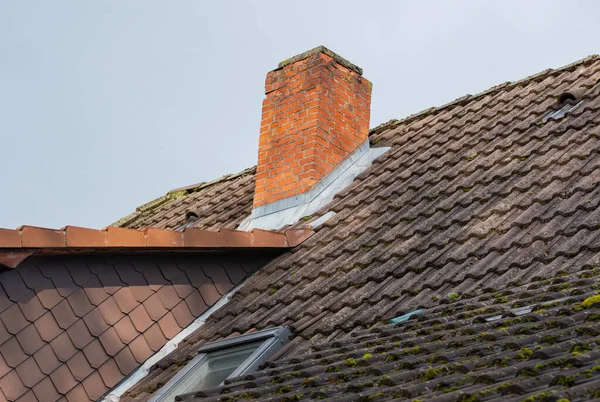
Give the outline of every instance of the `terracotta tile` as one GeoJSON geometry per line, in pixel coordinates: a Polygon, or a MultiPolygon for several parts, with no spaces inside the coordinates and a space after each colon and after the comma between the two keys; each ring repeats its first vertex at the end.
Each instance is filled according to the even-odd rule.
{"type": "Polygon", "coordinates": [[[83,287],[86,295],[89,300],[93,305],[97,306],[109,297],[110,297],[108,293],[104,290],[104,288],[96,277],[92,277],[83,287]]]}
{"type": "Polygon", "coordinates": [[[17,301],[26,295],[29,291],[24,282],[21,276],[17,270],[11,270],[3,273],[0,280],[5,291],[9,298],[13,301],[17,301]]]}
{"type": "Polygon", "coordinates": [[[66,332],[62,332],[59,336],[54,339],[50,344],[54,352],[57,357],[61,362],[65,362],[69,360],[77,351],[66,332]]]}
{"type": "Polygon", "coordinates": [[[64,257],[62,261],[74,282],[76,284],[79,286],[84,286],[93,276],[85,262],[85,257],[71,256],[70,258],[64,257]]]}
{"type": "Polygon", "coordinates": [[[14,368],[24,361],[27,357],[20,345],[15,337],[13,337],[6,342],[0,346],[0,352],[5,361],[9,366],[14,368]]]}
{"type": "Polygon", "coordinates": [[[208,309],[208,307],[197,290],[196,290],[188,296],[185,300],[189,309],[194,317],[198,317],[199,316],[208,309]]]}
{"type": "Polygon", "coordinates": [[[4,360],[2,356],[0,356],[0,378],[2,377],[10,371],[11,369],[4,360]]]}
{"type": "Polygon", "coordinates": [[[57,368],[61,364],[55,354],[52,348],[49,344],[45,345],[33,355],[41,371],[45,374],[49,374],[57,368]]]}
{"type": "Polygon", "coordinates": [[[51,280],[47,279],[37,288],[35,290],[37,296],[40,300],[42,304],[46,309],[51,309],[64,299],[60,295],[56,290],[51,280]]]}
{"type": "Polygon", "coordinates": [[[89,300],[84,290],[80,288],[69,296],[67,300],[74,313],[78,317],[83,317],[94,308],[94,307],[89,300]]]}
{"type": "Polygon", "coordinates": [[[314,233],[311,229],[289,229],[284,232],[287,238],[288,245],[291,247],[295,247],[302,243],[314,233]]]}
{"type": "Polygon", "coordinates": [[[77,320],[72,326],[68,328],[67,333],[72,342],[77,349],[82,349],[87,345],[94,339],[90,333],[84,321],[82,320],[77,320]]]}
{"type": "Polygon", "coordinates": [[[10,307],[13,303],[14,302],[10,300],[2,288],[1,286],[0,288],[0,312],[4,311],[6,308],[10,307]]]}
{"type": "Polygon", "coordinates": [[[112,265],[105,263],[94,262],[87,265],[90,267],[91,272],[95,274],[101,282],[105,292],[112,295],[117,291],[124,285],[116,271],[112,265]]]}
{"type": "Polygon", "coordinates": [[[149,297],[155,293],[150,289],[148,285],[138,285],[140,286],[135,285],[133,286],[131,285],[127,288],[129,288],[130,292],[135,299],[138,303],[142,303],[144,301],[149,297]]]}
{"type": "Polygon", "coordinates": [[[124,314],[120,311],[119,307],[114,298],[115,297],[111,297],[107,299],[97,307],[104,319],[109,325],[113,325],[122,318],[124,314]]]}
{"type": "Polygon", "coordinates": [[[114,299],[122,312],[128,314],[132,310],[139,305],[139,304],[133,296],[131,292],[128,287],[123,287],[113,295],[114,299]]]}
{"type": "Polygon", "coordinates": [[[153,353],[146,340],[144,336],[140,335],[128,345],[137,362],[141,364],[149,357],[150,357],[153,353]]]}
{"type": "Polygon", "coordinates": [[[118,322],[113,327],[117,333],[119,337],[123,343],[127,344],[133,340],[139,333],[131,319],[136,311],[141,308],[146,318],[140,317],[136,317],[136,321],[140,328],[147,328],[147,326],[151,324],[151,321],[145,312],[144,306],[140,306],[138,309],[134,310],[130,316],[125,316],[118,322]],[[144,323],[146,319],[149,322],[144,323]]]}
{"type": "Polygon", "coordinates": [[[41,337],[44,341],[48,342],[52,340],[62,332],[58,325],[51,312],[47,312],[37,320],[34,323],[41,337]]]}
{"type": "Polygon", "coordinates": [[[221,294],[217,290],[216,286],[212,282],[201,284],[198,288],[203,299],[207,305],[211,306],[215,303],[221,298],[221,294]]]}
{"type": "Polygon", "coordinates": [[[0,388],[4,394],[9,400],[14,401],[22,395],[28,390],[24,385],[19,377],[18,373],[13,370],[6,375],[0,379],[0,388]]]}
{"type": "Polygon", "coordinates": [[[54,402],[58,400],[61,396],[57,392],[57,391],[49,377],[46,377],[40,382],[32,389],[39,401],[40,402],[54,402]]]}
{"type": "Polygon", "coordinates": [[[143,333],[143,334],[149,346],[152,351],[156,352],[162,348],[167,341],[158,324],[154,324],[143,333]]]}
{"type": "Polygon", "coordinates": [[[31,388],[40,381],[41,381],[44,375],[40,370],[33,357],[30,357],[18,366],[17,366],[16,370],[20,377],[22,382],[26,387],[31,388]]]}
{"type": "Polygon", "coordinates": [[[15,402],[38,402],[38,400],[35,394],[32,390],[30,390],[27,392],[16,400],[18,401],[15,402]]]}
{"type": "Polygon", "coordinates": [[[72,357],[66,363],[70,371],[73,376],[78,382],[82,381],[94,371],[94,370],[90,365],[87,359],[82,351],[79,351],[72,357]]]}
{"type": "Polygon", "coordinates": [[[50,375],[50,378],[58,392],[62,394],[65,394],[77,385],[77,382],[73,376],[67,365],[62,365],[50,375]]]}
{"type": "Polygon", "coordinates": [[[158,296],[154,294],[144,301],[143,304],[148,314],[153,321],[157,321],[167,313],[167,311],[162,304],[158,296]]]}
{"type": "Polygon", "coordinates": [[[41,247],[64,247],[66,244],[64,231],[28,226],[20,226],[21,234],[22,247],[38,248],[41,247]]]}
{"type": "Polygon", "coordinates": [[[82,318],[83,319],[90,332],[94,336],[98,336],[102,334],[109,327],[102,316],[97,308],[95,308],[82,318]]]}
{"type": "Polygon", "coordinates": [[[70,327],[78,318],[76,317],[67,300],[65,299],[57,304],[51,311],[56,321],[61,328],[66,329],[70,327]]]}
{"type": "Polygon", "coordinates": [[[79,227],[73,226],[66,226],[64,229],[66,236],[66,245],[70,247],[103,247],[107,245],[107,235],[104,231],[79,227]]]}
{"type": "Polygon", "coordinates": [[[19,300],[18,304],[26,319],[33,322],[47,312],[47,311],[42,305],[40,301],[37,297],[34,292],[28,292],[24,297],[19,300]]]}
{"type": "Polygon", "coordinates": [[[125,345],[120,339],[119,335],[113,327],[111,327],[102,334],[99,339],[106,352],[109,356],[113,356],[121,350],[125,345]]]}
{"type": "Polygon", "coordinates": [[[134,269],[133,265],[128,261],[122,258],[119,259],[115,258],[111,263],[119,276],[122,282],[127,285],[131,288],[138,287],[142,288],[147,289],[148,284],[142,274],[134,269]]]}
{"type": "Polygon", "coordinates": [[[252,244],[252,236],[250,232],[246,232],[228,229],[219,229],[219,241],[221,247],[229,247],[233,248],[240,247],[250,247],[252,244]]]}
{"type": "Polygon", "coordinates": [[[219,241],[219,233],[215,231],[210,231],[193,228],[186,228],[183,232],[184,247],[194,247],[213,248],[217,248],[220,246],[219,241]]]}
{"type": "Polygon", "coordinates": [[[97,368],[101,366],[108,358],[108,356],[102,346],[99,340],[94,340],[83,349],[83,351],[88,361],[93,368],[97,368]]]}
{"type": "Polygon", "coordinates": [[[164,286],[156,292],[156,294],[164,307],[169,310],[171,309],[181,301],[181,299],[177,293],[172,286],[164,286]]]}
{"type": "Polygon", "coordinates": [[[28,355],[32,355],[46,344],[41,338],[34,324],[29,324],[26,328],[21,331],[16,337],[22,348],[24,352],[28,355]]]}
{"type": "Polygon", "coordinates": [[[252,235],[252,245],[255,247],[288,247],[287,238],[285,234],[281,232],[277,232],[258,229],[254,229],[251,231],[252,235]]]}
{"type": "Polygon", "coordinates": [[[91,400],[88,396],[83,386],[83,385],[80,384],[67,393],[66,397],[68,401],[69,402],[84,402],[91,401],[91,400]]]}
{"type": "Polygon", "coordinates": [[[139,364],[135,359],[130,349],[127,347],[121,350],[117,355],[115,355],[114,359],[122,374],[126,375],[130,374],[133,370],[137,368],[139,364]]]}
{"type": "Polygon", "coordinates": [[[167,338],[167,339],[171,339],[178,334],[181,330],[174,317],[172,313],[168,312],[165,316],[158,321],[158,323],[163,333],[167,338]]]}
{"type": "Polygon", "coordinates": [[[18,271],[25,284],[28,288],[33,289],[37,288],[39,285],[43,283],[46,278],[42,275],[37,264],[36,258],[30,258],[19,265],[17,272],[18,271]]]}
{"type": "Polygon", "coordinates": [[[4,229],[0,229],[0,246],[4,248],[20,248],[21,246],[20,232],[18,230],[4,229]]]}
{"type": "Polygon", "coordinates": [[[190,311],[187,306],[186,302],[183,299],[179,304],[172,309],[172,312],[175,319],[180,327],[183,328],[187,327],[194,319],[190,311]]]}
{"type": "Polygon", "coordinates": [[[146,238],[146,242],[148,247],[183,247],[183,241],[182,232],[167,229],[145,228],[146,238]]]}
{"type": "Polygon", "coordinates": [[[144,233],[143,231],[131,229],[110,226],[105,229],[106,233],[107,231],[108,246],[115,247],[145,247],[146,243],[144,233]]]}
{"type": "Polygon", "coordinates": [[[83,387],[84,387],[87,394],[92,400],[96,400],[105,393],[108,389],[104,384],[100,375],[98,372],[94,372],[82,382],[83,387]]]}
{"type": "Polygon", "coordinates": [[[0,318],[4,324],[9,333],[16,334],[26,327],[29,323],[25,318],[18,305],[19,304],[14,304],[6,310],[0,314],[0,318]]]}
{"type": "Polygon", "coordinates": [[[136,258],[133,262],[135,268],[138,272],[142,273],[147,283],[147,287],[156,292],[161,287],[165,285],[171,285],[164,277],[162,273],[153,259],[147,258],[136,258]]]}
{"type": "Polygon", "coordinates": [[[217,260],[213,259],[206,259],[201,263],[203,271],[207,276],[211,278],[217,290],[220,295],[224,295],[232,289],[233,285],[224,268],[217,260]]]}
{"type": "Polygon", "coordinates": [[[116,363],[113,359],[110,359],[100,367],[98,371],[103,381],[107,388],[113,388],[118,382],[122,380],[124,376],[121,373],[116,363]]]}
{"type": "Polygon", "coordinates": [[[58,293],[63,297],[67,297],[80,288],[74,282],[69,272],[63,264],[58,261],[45,261],[43,266],[44,270],[44,276],[48,277],[52,282],[58,293]]]}
{"type": "Polygon", "coordinates": [[[12,336],[7,330],[0,320],[0,344],[4,343],[7,340],[12,336]]]}

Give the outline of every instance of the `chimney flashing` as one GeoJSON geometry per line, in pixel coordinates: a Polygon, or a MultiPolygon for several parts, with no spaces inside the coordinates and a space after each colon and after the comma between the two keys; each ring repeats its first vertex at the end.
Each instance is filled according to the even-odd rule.
{"type": "Polygon", "coordinates": [[[342,57],[325,47],[321,45],[312,49],[280,62],[277,69],[271,70],[273,71],[280,70],[286,66],[310,57],[318,53],[323,53],[331,57],[339,64],[353,71],[362,76],[363,72],[362,68],[361,68],[342,57]]]}

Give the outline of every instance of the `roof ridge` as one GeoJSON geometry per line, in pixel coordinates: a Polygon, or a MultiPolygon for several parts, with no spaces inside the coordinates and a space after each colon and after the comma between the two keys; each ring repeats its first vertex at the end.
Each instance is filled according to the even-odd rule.
{"type": "Polygon", "coordinates": [[[436,107],[430,107],[400,119],[392,119],[377,126],[370,130],[370,134],[374,134],[391,127],[394,128],[401,124],[408,123],[420,118],[434,114],[455,106],[468,103],[481,98],[486,95],[494,93],[507,88],[511,88],[545,78],[551,75],[571,69],[599,59],[600,54],[593,54],[579,60],[554,69],[550,68],[524,78],[513,82],[509,81],[496,85],[474,95],[469,94],[459,97],[454,100],[436,107]]]}
{"type": "Polygon", "coordinates": [[[199,249],[280,248],[291,248],[301,243],[314,233],[310,228],[287,229],[283,231],[273,231],[254,229],[248,232],[223,228],[216,231],[194,228],[187,228],[183,231],[155,228],[133,229],[110,226],[100,230],[74,226],[66,226],[60,229],[52,229],[30,226],[22,226],[16,229],[0,229],[0,264],[14,269],[25,259],[34,254],[74,253],[78,252],[87,253],[91,250],[127,250],[170,249],[174,250],[199,249]]]}

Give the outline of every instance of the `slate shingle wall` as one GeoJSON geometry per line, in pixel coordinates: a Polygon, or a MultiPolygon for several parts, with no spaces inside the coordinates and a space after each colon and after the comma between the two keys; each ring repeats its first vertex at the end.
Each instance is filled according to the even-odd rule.
{"type": "Polygon", "coordinates": [[[230,290],[265,263],[270,257],[239,253],[226,256],[217,254],[200,256],[74,256],[29,258],[16,269],[3,272],[0,277],[0,399],[12,401],[55,401],[60,399],[75,402],[95,400],[137,367],[230,290]]]}

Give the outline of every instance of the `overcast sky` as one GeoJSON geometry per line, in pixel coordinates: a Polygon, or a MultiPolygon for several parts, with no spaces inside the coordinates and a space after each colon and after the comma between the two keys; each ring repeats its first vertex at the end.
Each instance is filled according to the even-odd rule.
{"type": "Polygon", "coordinates": [[[474,94],[502,82],[519,79],[550,67],[559,67],[600,51],[600,2],[554,1],[306,1],[107,1],[91,0],[51,1],[1,0],[0,13],[0,227],[14,228],[23,224],[60,228],[66,224],[102,228],[134,210],[137,206],[162,195],[173,188],[208,180],[255,165],[265,74],[284,59],[322,44],[363,68],[365,77],[374,83],[371,126],[450,101],[465,94],[474,94]]]}

